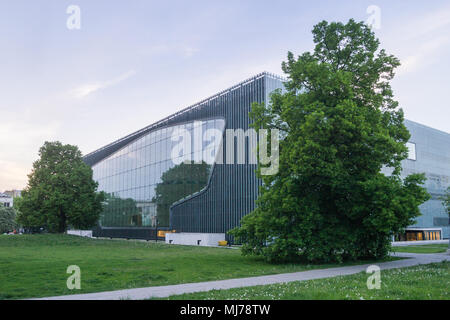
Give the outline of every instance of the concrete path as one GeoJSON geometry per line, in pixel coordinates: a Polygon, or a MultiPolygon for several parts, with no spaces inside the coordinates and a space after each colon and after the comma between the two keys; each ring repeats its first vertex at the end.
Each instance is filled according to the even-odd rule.
{"type": "MultiPolygon", "coordinates": [[[[52,297],[43,298],[37,300],[110,300],[131,299],[135,300],[152,298],[153,297],[167,297],[180,294],[208,291],[215,289],[227,289],[252,286],[301,281],[324,278],[355,274],[365,271],[370,264],[350,266],[334,268],[313,270],[300,272],[234,279],[204,282],[173,285],[142,288],[113,291],[52,297]]],[[[392,256],[409,258],[400,260],[375,264],[383,270],[440,262],[445,260],[450,261],[450,255],[446,254],[423,254],[401,253],[396,253],[392,256]]]]}

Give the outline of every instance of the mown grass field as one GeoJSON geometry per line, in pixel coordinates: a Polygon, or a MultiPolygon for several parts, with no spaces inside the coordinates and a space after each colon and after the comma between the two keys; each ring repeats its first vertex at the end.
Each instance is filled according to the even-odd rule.
{"type": "Polygon", "coordinates": [[[169,299],[176,300],[190,299],[195,300],[220,299],[227,300],[278,300],[315,300],[319,299],[346,300],[402,300],[415,299],[419,300],[436,299],[450,300],[450,262],[439,263],[398,269],[381,271],[381,288],[369,290],[366,285],[368,274],[364,273],[347,276],[290,283],[224,290],[215,290],[203,293],[195,293],[169,297],[169,299]]]}
{"type": "MultiPolygon", "coordinates": [[[[253,257],[243,257],[238,249],[197,247],[193,246],[178,246],[138,241],[90,239],[67,235],[48,235],[20,235],[12,236],[0,235],[0,299],[14,299],[94,292],[134,288],[236,278],[301,271],[316,268],[333,267],[337,265],[286,264],[274,265],[253,257]],[[67,290],[66,281],[69,276],[66,272],[68,265],[78,265],[81,270],[81,290],[67,290]]],[[[361,261],[350,264],[363,264],[369,261],[361,261]]]]}
{"type": "Polygon", "coordinates": [[[418,245],[404,246],[400,246],[392,247],[392,251],[395,252],[419,253],[441,253],[446,252],[449,248],[448,244],[431,244],[427,245],[418,245]]]}

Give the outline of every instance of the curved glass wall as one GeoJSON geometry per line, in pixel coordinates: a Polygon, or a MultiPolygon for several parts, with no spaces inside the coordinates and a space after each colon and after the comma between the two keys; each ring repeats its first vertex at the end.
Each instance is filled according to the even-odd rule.
{"type": "Polygon", "coordinates": [[[225,123],[224,119],[211,119],[207,120],[191,122],[155,130],[140,138],[92,167],[95,180],[99,182],[99,190],[106,192],[107,196],[106,202],[100,221],[101,226],[108,227],[144,227],[169,226],[169,208],[175,202],[199,191],[206,187],[216,158],[220,149],[225,123]]]}

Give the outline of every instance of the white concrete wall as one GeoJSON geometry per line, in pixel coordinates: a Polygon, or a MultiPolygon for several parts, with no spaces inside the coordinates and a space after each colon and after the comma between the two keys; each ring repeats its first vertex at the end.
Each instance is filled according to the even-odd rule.
{"type": "Polygon", "coordinates": [[[410,246],[421,245],[440,244],[448,244],[449,242],[448,238],[443,240],[433,240],[405,241],[396,241],[392,242],[392,246],[410,246]]]}
{"type": "Polygon", "coordinates": [[[68,229],[67,234],[72,235],[80,236],[84,237],[88,237],[92,238],[92,230],[69,230],[68,229]]]}
{"type": "Polygon", "coordinates": [[[165,240],[167,244],[187,245],[212,246],[218,246],[218,242],[225,240],[225,233],[166,233],[165,240]]]}

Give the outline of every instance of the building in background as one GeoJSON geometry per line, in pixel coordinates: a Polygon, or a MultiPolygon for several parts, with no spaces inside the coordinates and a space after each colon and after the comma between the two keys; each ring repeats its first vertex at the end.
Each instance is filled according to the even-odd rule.
{"type": "Polygon", "coordinates": [[[6,191],[3,193],[13,198],[16,198],[21,196],[21,192],[23,191],[20,190],[9,190],[11,191],[6,191]]]}
{"type": "Polygon", "coordinates": [[[415,173],[425,173],[427,179],[424,185],[432,198],[420,206],[420,210],[422,215],[418,217],[415,224],[406,229],[406,233],[398,236],[397,240],[438,240],[450,237],[449,216],[443,205],[442,200],[446,190],[450,185],[450,134],[423,125],[418,123],[406,120],[405,124],[412,136],[407,144],[409,151],[409,155],[407,159],[402,162],[402,177],[415,173]]]}
{"type": "Polygon", "coordinates": [[[4,193],[0,193],[0,206],[9,207],[13,207],[13,197],[12,197],[9,195],[4,193]]]}
{"type": "MultiPolygon", "coordinates": [[[[84,161],[93,168],[94,179],[99,182],[99,189],[107,193],[106,206],[100,220],[100,226],[94,230],[94,236],[150,239],[156,226],[183,233],[197,233],[199,240],[205,234],[223,234],[224,239],[227,231],[239,225],[241,218],[253,210],[261,181],[255,176],[256,164],[251,163],[247,139],[243,163],[226,164],[229,158],[237,159],[236,148],[229,149],[227,144],[235,142],[235,136],[228,136],[224,130],[234,130],[237,136],[246,132],[250,124],[249,111],[253,102],[268,102],[271,91],[283,87],[282,78],[268,73],[262,73],[256,76],[99,149],[85,156],[84,161]],[[189,152],[193,159],[201,159],[204,150],[215,159],[208,162],[201,161],[188,165],[175,161],[172,153],[179,143],[172,135],[180,130],[190,132],[193,147],[189,152]],[[212,146],[210,137],[200,137],[195,132],[205,132],[209,129],[220,130],[219,140],[212,146]]],[[[433,198],[421,206],[422,215],[403,237],[409,240],[449,238],[449,220],[439,199],[450,184],[450,134],[443,132],[406,120],[405,124],[412,134],[408,145],[410,152],[408,159],[403,161],[404,174],[425,172],[428,179],[425,185],[433,198]]]]}

